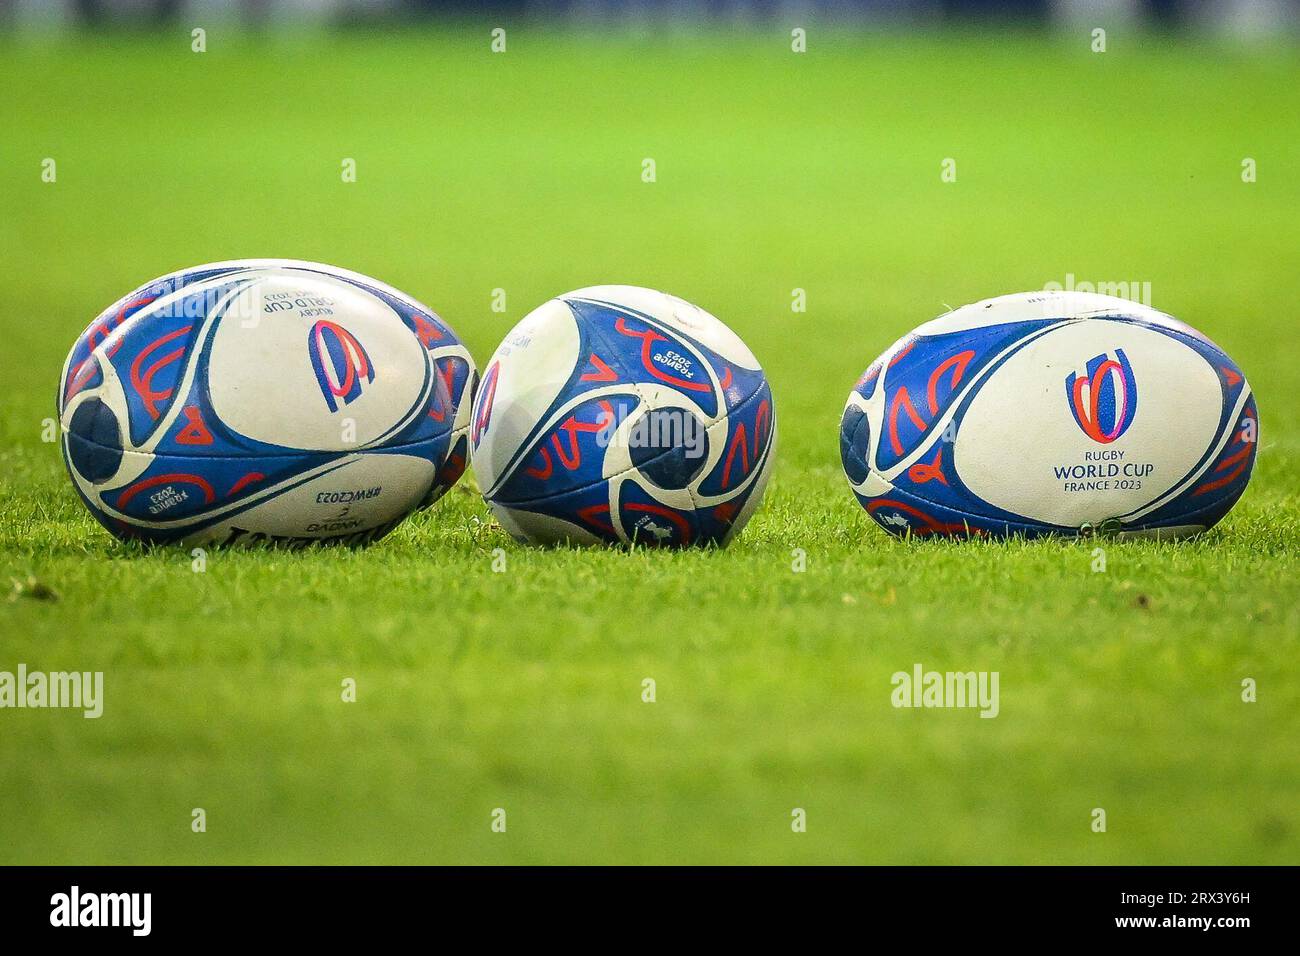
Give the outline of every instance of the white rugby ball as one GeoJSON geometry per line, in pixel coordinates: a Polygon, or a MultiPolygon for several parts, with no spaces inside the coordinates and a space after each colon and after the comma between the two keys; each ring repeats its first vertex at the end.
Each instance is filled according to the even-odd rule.
{"type": "Polygon", "coordinates": [[[1251,474],[1259,438],[1258,412],[1250,386],[1239,367],[1202,333],[1153,308],[1105,295],[1070,292],[1029,292],[993,298],[965,306],[914,329],[871,364],[850,394],[841,423],[841,456],[852,490],[871,517],[890,533],[919,535],[1038,535],[1107,532],[1178,537],[1202,531],[1217,523],[1242,495],[1251,474]]]}
{"type": "Polygon", "coordinates": [[[614,544],[666,547],[727,545],[759,506],[772,466],[777,424],[771,391],[760,364],[737,334],[703,308],[661,291],[623,285],[603,285],[576,290],[549,300],[519,321],[488,362],[472,417],[473,466],[484,498],[502,526],[518,539],[535,543],[614,544]]]}
{"type": "Polygon", "coordinates": [[[467,461],[469,398],[477,375],[470,355],[446,323],[427,307],[375,279],[330,266],[291,260],[242,260],[201,266],[164,276],[133,291],[103,312],[79,337],[65,363],[59,394],[63,455],[75,488],[95,517],[114,535],[153,542],[222,543],[367,542],[383,535],[412,510],[432,502],[459,477],[467,461]]]}

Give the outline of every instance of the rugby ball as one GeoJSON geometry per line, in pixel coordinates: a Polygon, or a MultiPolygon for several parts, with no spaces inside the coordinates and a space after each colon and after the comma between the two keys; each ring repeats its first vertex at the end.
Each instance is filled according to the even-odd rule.
{"type": "Polygon", "coordinates": [[[330,266],[290,260],[241,260],[200,266],[163,276],[129,293],[98,316],[76,341],[65,363],[58,395],[64,459],[76,491],[99,522],[120,539],[191,543],[364,543],[383,536],[414,509],[430,504],[458,479],[467,462],[469,400],[477,375],[472,358],[448,325],[426,306],[375,279],[330,266]]]}
{"type": "Polygon", "coordinates": [[[854,495],[877,523],[895,535],[1023,535],[1107,533],[1179,537],[1204,531],[1220,520],[1244,492],[1255,460],[1259,431],[1256,402],[1243,372],[1217,345],[1195,329],[1150,307],[1105,295],[1073,292],[1030,292],[988,299],[951,311],[904,336],[868,367],[849,395],[839,431],[843,466],[854,495]]]}
{"type": "Polygon", "coordinates": [[[772,463],[775,423],[772,395],[761,366],[738,336],[710,313],[676,296],[640,287],[609,285],[581,289],[552,299],[526,316],[506,337],[487,365],[471,419],[472,461],[483,496],[503,527],[517,539],[537,543],[613,544],[659,546],[725,545],[742,529],[761,501],[772,463]]]}

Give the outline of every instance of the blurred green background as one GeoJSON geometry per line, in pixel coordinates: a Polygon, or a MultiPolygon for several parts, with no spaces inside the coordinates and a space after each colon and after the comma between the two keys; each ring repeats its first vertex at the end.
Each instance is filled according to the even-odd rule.
{"type": "Polygon", "coordinates": [[[1113,30],[1104,55],[1078,37],[999,32],[813,33],[807,54],[792,54],[786,29],[618,36],[531,24],[510,31],[507,53],[492,54],[486,29],[208,34],[207,53],[192,53],[189,30],[0,40],[0,582],[0,668],[104,670],[105,717],[92,721],[70,711],[0,710],[0,863],[423,862],[621,862],[1294,863],[1300,860],[1300,693],[1294,676],[1300,632],[1296,305],[1300,292],[1300,55],[1288,44],[1231,45],[1113,30]],[[199,262],[268,255],[320,260],[371,274],[429,303],[460,332],[482,364],[511,324],[553,294],[600,282],[663,287],[716,313],[746,340],[771,376],[781,438],[766,506],[726,553],[549,551],[517,546],[491,523],[470,481],[369,551],[215,552],[197,575],[186,551],[143,552],[111,541],[81,508],[43,431],[66,348],[101,307],[148,278],[199,262]],[[894,338],[951,305],[1067,280],[1151,283],[1152,303],[1209,333],[1246,369],[1261,405],[1262,442],[1256,476],[1239,507],[1203,540],[1179,544],[1107,543],[1107,572],[1092,573],[1092,544],[900,543],[874,528],[848,492],[837,458],[838,413],[855,378],[894,338]],[[999,670],[1002,715],[892,709],[890,676],[919,662],[931,670],[999,670]],[[193,807],[208,811],[207,833],[190,832],[193,807]],[[492,549],[507,550],[508,573],[491,572],[492,549]],[[1258,702],[1241,702],[1242,679],[1258,681],[1258,702]],[[1107,810],[1108,832],[1090,831],[1094,807],[1107,810]],[[794,807],[808,811],[807,833],[791,832],[794,807]],[[357,703],[339,701],[346,677],[358,681],[357,703]],[[496,807],[508,811],[507,833],[489,830],[496,807]],[[794,288],[807,290],[807,313],[791,313],[794,288]],[[941,182],[943,159],[956,160],[957,182],[941,182]],[[655,159],[657,182],[641,181],[642,159],[655,159]],[[657,681],[656,703],[641,702],[644,678],[657,681]],[[1242,182],[1244,158],[1257,161],[1258,181],[1242,182]],[[793,549],[807,552],[807,572],[792,573],[793,549]],[[506,290],[507,312],[489,309],[496,288],[506,290]]]}

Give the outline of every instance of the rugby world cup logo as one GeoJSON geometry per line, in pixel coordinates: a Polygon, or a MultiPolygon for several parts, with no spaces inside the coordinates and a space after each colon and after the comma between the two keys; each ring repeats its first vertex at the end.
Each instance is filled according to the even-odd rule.
{"type": "Polygon", "coordinates": [[[335,412],[340,406],[349,404],[362,394],[363,383],[373,383],[375,375],[374,368],[365,350],[353,334],[338,324],[327,320],[319,320],[309,332],[308,350],[319,386],[330,411],[335,412]]]}
{"type": "Polygon", "coordinates": [[[499,362],[494,362],[484,377],[475,406],[471,430],[471,440],[476,449],[489,425],[500,371],[499,362]]]}
{"type": "Polygon", "coordinates": [[[1086,374],[1082,375],[1072,372],[1065,380],[1066,393],[1074,419],[1084,433],[1095,442],[1109,444],[1123,435],[1133,421],[1138,399],[1134,373],[1122,349],[1115,349],[1113,359],[1108,353],[1091,358],[1086,365],[1086,374]]]}

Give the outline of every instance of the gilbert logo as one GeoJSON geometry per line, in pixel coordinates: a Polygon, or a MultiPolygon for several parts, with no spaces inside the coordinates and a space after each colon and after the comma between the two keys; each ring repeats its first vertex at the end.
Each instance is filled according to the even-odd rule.
{"type": "Polygon", "coordinates": [[[56,927],[130,927],[134,936],[149,936],[151,929],[151,893],[82,893],[77,885],[73,885],[68,893],[58,893],[51,897],[50,925],[56,927]]]}

